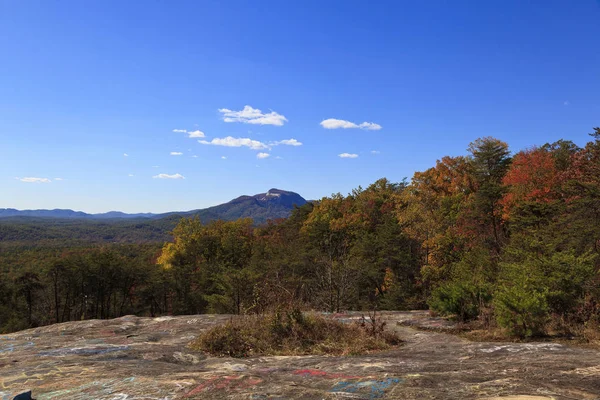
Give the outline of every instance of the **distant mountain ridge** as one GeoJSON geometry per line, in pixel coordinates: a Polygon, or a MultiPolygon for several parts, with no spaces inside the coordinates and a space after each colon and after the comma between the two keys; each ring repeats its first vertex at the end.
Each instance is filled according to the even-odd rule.
{"type": "Polygon", "coordinates": [[[158,219],[170,217],[198,215],[203,222],[216,219],[233,220],[240,218],[253,218],[256,223],[263,223],[269,219],[284,218],[288,216],[295,206],[303,206],[307,201],[299,194],[274,188],[266,192],[250,196],[241,196],[226,203],[204,209],[199,209],[181,212],[171,212],[158,214],[150,213],[136,213],[130,214],[117,211],[111,211],[106,213],[92,214],[68,209],[40,210],[20,210],[9,208],[0,208],[0,219],[19,217],[98,220],[121,219],[158,219]]]}
{"type": "Polygon", "coordinates": [[[69,209],[55,209],[49,210],[45,209],[31,210],[19,210],[11,208],[0,208],[0,218],[21,217],[61,218],[62,219],[100,219],[123,218],[153,218],[160,214],[145,213],[133,214],[129,214],[117,211],[112,211],[105,213],[91,214],[80,211],[76,211],[69,209]]]}

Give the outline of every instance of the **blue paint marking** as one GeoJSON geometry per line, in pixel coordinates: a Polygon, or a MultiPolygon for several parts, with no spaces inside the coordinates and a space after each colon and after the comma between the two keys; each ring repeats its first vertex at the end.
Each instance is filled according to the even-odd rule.
{"type": "Polygon", "coordinates": [[[14,350],[19,349],[30,347],[36,345],[32,342],[26,342],[28,343],[20,344],[12,344],[4,345],[6,346],[0,348],[0,354],[5,353],[12,353],[14,350]]]}
{"type": "Polygon", "coordinates": [[[376,399],[381,398],[385,395],[385,391],[393,385],[400,383],[402,379],[396,378],[387,378],[382,380],[373,380],[357,382],[351,382],[343,381],[336,384],[331,390],[331,392],[354,393],[361,391],[365,392],[366,388],[370,388],[369,399],[376,399]]]}
{"type": "Polygon", "coordinates": [[[14,345],[11,344],[2,348],[0,348],[0,354],[8,352],[13,352],[14,350],[14,345]]]}

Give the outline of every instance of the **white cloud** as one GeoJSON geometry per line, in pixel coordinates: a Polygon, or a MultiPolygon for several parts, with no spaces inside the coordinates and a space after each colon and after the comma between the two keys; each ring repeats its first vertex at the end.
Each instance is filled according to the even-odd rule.
{"type": "Polygon", "coordinates": [[[190,131],[183,129],[173,129],[173,131],[171,132],[178,133],[187,133],[189,138],[203,138],[205,137],[205,133],[199,130],[191,131],[190,131]]]}
{"type": "Polygon", "coordinates": [[[228,158],[225,156],[221,156],[221,159],[225,160],[228,158]]]}
{"type": "Polygon", "coordinates": [[[303,143],[302,143],[297,140],[292,138],[293,139],[289,139],[273,142],[269,144],[274,145],[281,145],[298,146],[302,146],[303,143]]]}
{"type": "Polygon", "coordinates": [[[323,120],[320,124],[323,128],[328,129],[353,129],[374,130],[378,130],[382,129],[381,125],[371,122],[363,122],[359,124],[354,123],[349,121],[330,118],[330,119],[323,120]]]}
{"type": "Polygon", "coordinates": [[[346,153],[342,153],[338,155],[341,158],[358,158],[358,155],[356,154],[346,153]]]}
{"type": "Polygon", "coordinates": [[[55,181],[63,181],[63,178],[54,178],[55,181]]]}
{"type": "Polygon", "coordinates": [[[192,158],[198,158],[198,156],[196,155],[192,155],[192,158]]]}
{"type": "Polygon", "coordinates": [[[174,156],[180,156],[184,154],[181,152],[177,152],[173,151],[169,153],[171,154],[169,155],[174,156]]]}
{"type": "Polygon", "coordinates": [[[151,167],[155,168],[159,168],[159,166],[157,165],[155,165],[151,167]]]}
{"type": "Polygon", "coordinates": [[[153,178],[160,179],[185,179],[185,177],[178,173],[170,175],[168,174],[163,173],[153,176],[153,178]]]}
{"type": "Polygon", "coordinates": [[[128,154],[126,153],[123,154],[124,157],[128,157],[128,154]]]}
{"type": "Polygon", "coordinates": [[[275,159],[282,159],[284,158],[280,156],[276,156],[275,159]]]}
{"type": "Polygon", "coordinates": [[[371,150],[371,152],[369,153],[376,155],[376,154],[380,154],[381,152],[377,150],[371,150]]]}
{"type": "Polygon", "coordinates": [[[229,147],[240,147],[244,146],[254,150],[270,149],[270,147],[264,143],[254,140],[247,138],[236,138],[230,136],[223,138],[215,138],[210,141],[203,140],[199,140],[198,142],[205,145],[213,145],[229,147]]]}
{"type": "Polygon", "coordinates": [[[360,129],[369,130],[378,130],[382,129],[382,126],[376,123],[370,122],[364,122],[358,125],[360,129]]]}
{"type": "Polygon", "coordinates": [[[282,126],[285,122],[289,121],[284,116],[273,111],[269,113],[262,113],[261,109],[256,109],[248,105],[247,105],[240,111],[235,111],[224,108],[217,110],[223,114],[223,122],[240,122],[249,124],[282,126]]]}
{"type": "Polygon", "coordinates": [[[191,138],[203,138],[205,137],[205,133],[199,130],[194,130],[196,131],[187,132],[190,139],[191,138]]]}
{"type": "Polygon", "coordinates": [[[128,174],[128,177],[134,177],[134,174],[128,174]]]}
{"type": "Polygon", "coordinates": [[[262,159],[264,159],[270,157],[270,155],[271,154],[262,152],[257,154],[257,158],[262,159]]]}
{"type": "Polygon", "coordinates": [[[21,178],[15,178],[22,182],[31,183],[51,183],[51,180],[47,178],[29,177],[25,177],[21,178]]]}

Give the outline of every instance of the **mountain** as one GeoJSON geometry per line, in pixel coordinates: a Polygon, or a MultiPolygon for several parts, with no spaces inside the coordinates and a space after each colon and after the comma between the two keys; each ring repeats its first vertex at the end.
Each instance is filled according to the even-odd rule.
{"type": "Polygon", "coordinates": [[[69,209],[39,210],[20,210],[9,208],[0,209],[0,218],[17,217],[39,217],[46,218],[44,217],[57,218],[86,218],[90,217],[90,214],[78,211],[74,211],[69,209]]]}
{"type": "Polygon", "coordinates": [[[208,208],[182,212],[172,212],[159,214],[145,213],[129,214],[117,211],[98,214],[92,214],[66,209],[42,210],[19,210],[8,208],[0,209],[0,219],[20,217],[29,217],[63,219],[109,220],[114,219],[156,219],[167,218],[172,219],[184,216],[199,216],[204,223],[214,219],[234,220],[240,218],[253,218],[256,223],[264,223],[269,219],[284,218],[288,216],[295,205],[300,206],[306,203],[305,199],[296,193],[277,189],[271,189],[267,192],[251,196],[241,196],[226,203],[208,208]]]}
{"type": "Polygon", "coordinates": [[[251,196],[241,196],[226,203],[205,209],[191,211],[185,214],[190,214],[199,216],[200,220],[204,222],[217,219],[232,220],[240,218],[252,218],[257,223],[263,223],[270,219],[285,218],[289,216],[295,205],[300,206],[304,205],[307,201],[302,197],[296,193],[277,189],[270,189],[268,192],[251,196]]]}

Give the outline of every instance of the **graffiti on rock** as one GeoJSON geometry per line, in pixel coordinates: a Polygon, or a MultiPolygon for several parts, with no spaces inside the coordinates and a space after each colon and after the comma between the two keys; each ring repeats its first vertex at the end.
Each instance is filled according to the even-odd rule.
{"type": "Polygon", "coordinates": [[[401,382],[401,379],[397,378],[387,378],[380,380],[371,380],[354,382],[342,381],[336,384],[330,391],[334,393],[364,394],[370,399],[375,399],[382,398],[391,387],[401,382]]]}

